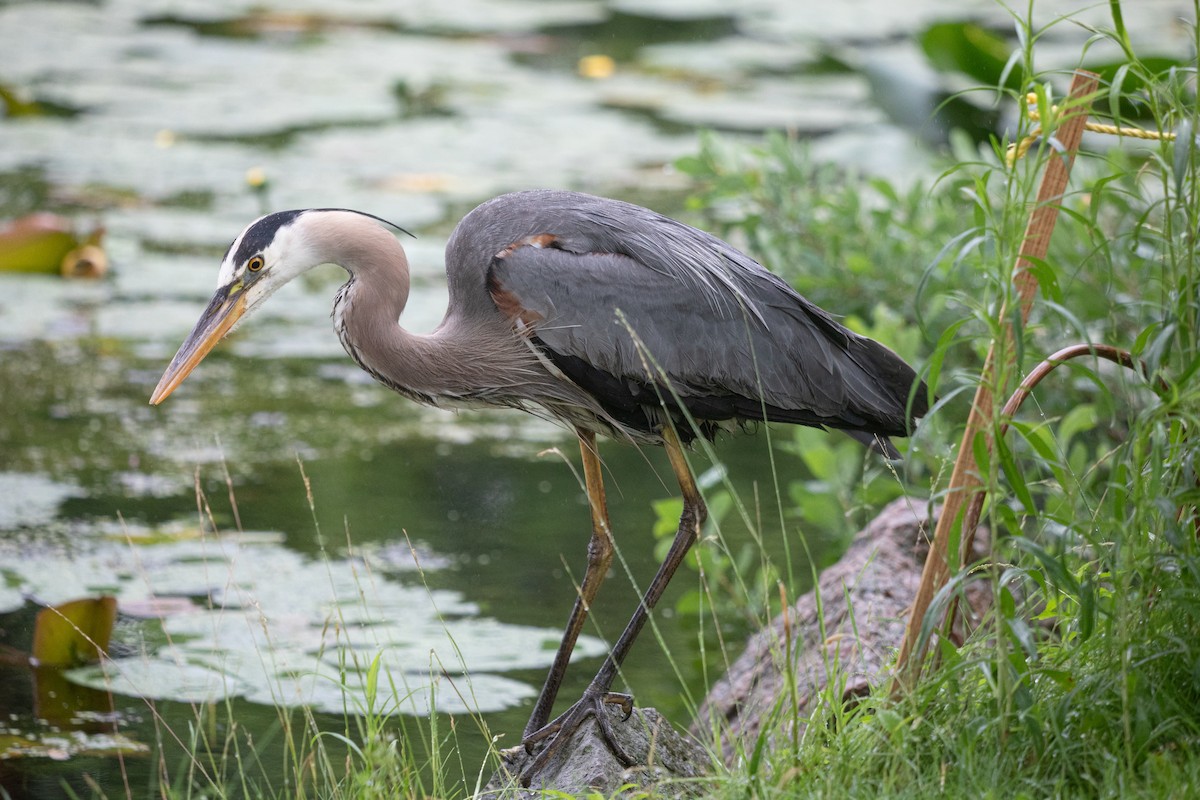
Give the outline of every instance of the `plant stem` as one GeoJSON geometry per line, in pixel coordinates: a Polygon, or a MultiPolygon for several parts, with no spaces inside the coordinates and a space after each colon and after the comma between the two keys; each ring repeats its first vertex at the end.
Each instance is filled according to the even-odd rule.
{"type": "MultiPolygon", "coordinates": [[[[978,434],[986,436],[989,452],[991,447],[990,431],[993,412],[993,391],[1004,389],[994,383],[1000,373],[996,363],[997,342],[993,339],[973,402],[930,550],[901,645],[893,691],[913,686],[918,678],[925,648],[919,641],[924,618],[935,595],[949,579],[951,536],[968,498],[983,489],[974,455],[974,443],[978,434]]],[[[1061,156],[1052,157],[1046,168],[1015,266],[1013,279],[1017,293],[1022,324],[1028,319],[1038,284],[1031,268],[1045,258],[1075,153],[1081,140],[1091,98],[1098,84],[1098,75],[1081,70],[1077,72],[1068,97],[1069,111],[1053,134],[1061,146],[1061,156]]],[[[1015,336],[1007,301],[1000,311],[1001,344],[1006,344],[1015,336]]],[[[960,527],[960,538],[964,540],[970,534],[960,527]]],[[[1005,347],[1003,352],[1012,353],[1012,347],[1005,347]]],[[[960,554],[966,552],[965,547],[959,547],[960,554]]]]}

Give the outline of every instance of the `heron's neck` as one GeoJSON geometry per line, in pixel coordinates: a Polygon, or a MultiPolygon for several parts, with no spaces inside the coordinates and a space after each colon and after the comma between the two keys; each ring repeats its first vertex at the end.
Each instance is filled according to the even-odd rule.
{"type": "Polygon", "coordinates": [[[341,264],[351,275],[350,281],[343,286],[334,302],[333,317],[335,328],[348,354],[366,371],[382,383],[411,398],[431,404],[472,392],[472,376],[482,368],[472,346],[470,332],[458,330],[445,322],[433,333],[426,335],[415,334],[402,327],[400,319],[408,301],[410,286],[409,267],[403,249],[391,235],[372,225],[383,236],[356,240],[330,261],[341,264]]]}
{"type": "Polygon", "coordinates": [[[405,307],[409,290],[407,270],[393,269],[384,281],[384,274],[353,269],[350,281],[342,287],[334,303],[333,316],[334,326],[347,353],[366,371],[379,381],[401,393],[425,402],[433,402],[445,389],[439,386],[437,364],[455,356],[437,336],[414,334],[401,326],[399,319],[405,307]]]}
{"type": "Polygon", "coordinates": [[[315,226],[310,237],[318,263],[338,263],[352,276],[335,298],[333,313],[335,328],[345,349],[358,364],[380,382],[413,399],[433,404],[456,404],[477,401],[499,403],[518,386],[525,386],[538,377],[536,355],[512,334],[511,323],[494,308],[481,282],[478,296],[488,300],[472,307],[470,296],[462,297],[462,287],[451,286],[451,297],[446,316],[435,331],[425,336],[405,330],[400,322],[409,297],[410,276],[407,258],[396,238],[368,218],[348,212],[328,211],[321,213],[342,215],[336,225],[315,226]]]}

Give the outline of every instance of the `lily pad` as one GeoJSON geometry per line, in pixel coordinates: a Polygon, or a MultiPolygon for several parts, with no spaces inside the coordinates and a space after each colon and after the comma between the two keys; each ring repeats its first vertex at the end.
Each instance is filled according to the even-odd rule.
{"type": "Polygon", "coordinates": [[[0,108],[4,112],[2,116],[11,118],[30,117],[49,117],[68,118],[76,116],[81,112],[80,108],[53,100],[35,96],[30,96],[16,88],[0,83],[0,108]]]}
{"type": "Polygon", "coordinates": [[[66,760],[73,757],[90,756],[143,755],[150,753],[148,746],[119,733],[89,733],[77,731],[48,734],[6,731],[0,730],[0,761],[21,758],[46,758],[54,760],[66,760]]]}
{"type": "Polygon", "coordinates": [[[77,486],[52,480],[41,475],[26,473],[0,472],[0,496],[5,500],[0,505],[0,531],[40,525],[53,520],[62,502],[81,493],[77,486]]]}
{"type": "MultiPolygon", "coordinates": [[[[133,696],[203,703],[235,696],[262,703],[301,704],[338,712],[365,700],[364,674],[375,657],[398,693],[381,702],[392,713],[494,711],[525,701],[535,689],[499,673],[549,667],[559,639],[560,631],[508,624],[479,616],[477,606],[455,592],[408,585],[387,572],[374,571],[359,557],[312,559],[286,548],[276,534],[245,534],[131,538],[123,542],[99,535],[84,546],[5,560],[13,588],[39,600],[105,589],[125,614],[143,621],[118,628],[114,649],[138,653],[67,672],[68,678],[82,685],[133,696]]],[[[605,649],[601,642],[585,635],[575,648],[578,657],[599,656],[605,649]]],[[[434,557],[422,561],[425,570],[448,561],[434,557]]]]}
{"type": "Polygon", "coordinates": [[[111,595],[92,598],[83,598],[42,610],[38,613],[34,629],[33,656],[37,664],[44,666],[63,667],[75,666],[97,660],[107,649],[116,617],[116,601],[111,595]]]}
{"type": "Polygon", "coordinates": [[[106,660],[97,665],[75,669],[66,674],[72,681],[87,687],[143,698],[191,703],[210,703],[242,694],[249,688],[235,676],[224,674],[208,666],[185,663],[173,663],[167,668],[161,660],[136,657],[113,660],[106,660]]]}
{"type": "Polygon", "coordinates": [[[10,272],[52,274],[73,277],[97,278],[105,275],[108,265],[107,255],[100,246],[104,231],[99,227],[86,234],[78,234],[70,220],[48,213],[37,213],[21,217],[0,225],[0,272],[10,272]]]}

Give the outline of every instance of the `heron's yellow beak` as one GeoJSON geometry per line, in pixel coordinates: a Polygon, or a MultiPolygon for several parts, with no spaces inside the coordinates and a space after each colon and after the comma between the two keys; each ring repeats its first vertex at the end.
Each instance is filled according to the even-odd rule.
{"type": "Polygon", "coordinates": [[[149,401],[153,406],[159,404],[173,392],[243,315],[246,308],[246,296],[239,283],[234,288],[235,292],[230,298],[230,292],[225,290],[218,292],[172,360],[155,389],[149,401]]]}

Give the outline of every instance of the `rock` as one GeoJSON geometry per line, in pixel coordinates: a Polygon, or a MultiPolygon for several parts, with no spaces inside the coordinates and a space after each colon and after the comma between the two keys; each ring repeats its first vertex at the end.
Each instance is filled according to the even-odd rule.
{"type": "MultiPolygon", "coordinates": [[[[542,770],[530,777],[532,789],[517,789],[516,778],[545,746],[538,744],[531,756],[520,746],[502,752],[502,765],[479,796],[493,798],[543,798],[538,789],[551,789],[571,795],[594,794],[609,798],[623,785],[642,791],[652,787],[654,797],[683,797],[701,794],[705,787],[700,779],[713,758],[697,742],[718,733],[723,761],[730,765],[754,748],[757,736],[782,697],[796,697],[796,707],[787,713],[802,721],[814,711],[834,668],[843,701],[849,702],[885,681],[927,556],[929,532],[935,519],[924,500],[911,498],[894,501],[857,535],[843,558],[819,575],[819,592],[808,591],[764,630],[751,637],[746,648],[702,704],[693,727],[695,739],[679,734],[655,709],[635,709],[628,722],[616,706],[607,707],[616,739],[637,764],[625,769],[602,740],[595,720],[588,720],[542,770]],[[789,675],[794,678],[794,690],[788,685],[789,675]]],[[[986,581],[967,591],[968,605],[977,613],[987,605],[986,581]]],[[[977,531],[975,557],[988,550],[986,531],[977,531]]]]}
{"type": "MultiPolygon", "coordinates": [[[[731,765],[743,754],[753,752],[757,736],[782,697],[794,697],[796,707],[786,710],[787,717],[802,720],[812,715],[832,672],[842,681],[841,696],[845,703],[869,692],[888,678],[887,671],[901,642],[908,612],[921,576],[935,514],[931,515],[923,499],[903,498],[890,504],[856,536],[843,558],[820,574],[817,592],[806,593],[762,631],[752,636],[743,652],[702,703],[692,730],[699,736],[709,738],[718,731],[723,762],[731,765]],[[789,675],[794,679],[794,693],[788,685],[789,675]]],[[[988,604],[986,591],[978,584],[967,591],[969,605],[977,611],[988,604]]],[[[982,529],[975,535],[976,557],[987,550],[988,537],[982,529]]]]}
{"type": "Polygon", "coordinates": [[[701,789],[696,781],[675,781],[702,777],[711,763],[711,756],[693,739],[680,733],[654,708],[635,708],[628,720],[622,721],[623,712],[615,706],[607,706],[617,743],[636,761],[634,766],[626,768],[618,761],[602,738],[594,718],[587,720],[539,772],[531,776],[531,789],[519,789],[516,778],[547,744],[539,742],[529,755],[521,745],[501,752],[502,766],[491,778],[479,798],[541,798],[545,795],[537,789],[551,789],[571,795],[597,794],[608,798],[625,785],[641,791],[655,786],[654,796],[671,798],[693,796],[701,789]]]}

